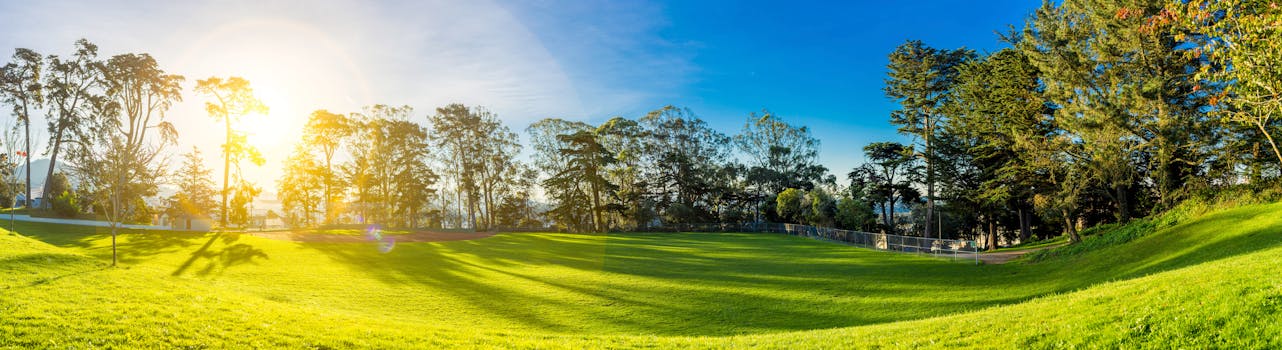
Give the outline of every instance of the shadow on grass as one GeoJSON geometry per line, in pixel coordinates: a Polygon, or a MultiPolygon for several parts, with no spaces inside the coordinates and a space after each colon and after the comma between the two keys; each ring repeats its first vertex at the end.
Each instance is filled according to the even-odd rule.
{"type": "Polygon", "coordinates": [[[240,238],[240,233],[213,233],[200,248],[190,254],[189,258],[182,263],[171,275],[176,276],[182,275],[194,266],[201,264],[205,265],[194,273],[199,276],[206,276],[216,272],[221,272],[235,266],[252,263],[257,259],[269,259],[268,255],[261,249],[252,246],[246,243],[236,243],[240,238]],[[215,243],[221,240],[220,248],[214,248],[215,243]]]}
{"type": "Polygon", "coordinates": [[[481,312],[552,332],[606,331],[639,334],[689,335],[724,335],[751,332],[802,330],[887,322],[931,316],[1020,300],[1027,295],[990,293],[983,281],[970,278],[976,267],[911,256],[889,254],[780,235],[736,234],[668,234],[589,236],[554,234],[505,234],[481,240],[440,243],[400,244],[391,254],[378,254],[372,245],[334,244],[305,244],[300,246],[324,253],[334,260],[391,285],[423,285],[458,298],[481,312]],[[939,292],[952,293],[950,298],[903,298],[914,293],[926,295],[939,292]],[[922,272],[946,276],[933,283],[918,283],[922,272]]]}

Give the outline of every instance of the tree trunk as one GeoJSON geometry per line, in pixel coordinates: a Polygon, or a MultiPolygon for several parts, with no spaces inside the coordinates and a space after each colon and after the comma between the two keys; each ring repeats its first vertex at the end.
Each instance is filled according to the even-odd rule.
{"type": "MultiPolygon", "coordinates": [[[[51,185],[52,181],[51,180],[55,170],[61,142],[61,137],[63,130],[59,129],[55,134],[53,141],[53,146],[51,150],[51,156],[42,192],[46,200],[42,204],[42,208],[51,208],[51,203],[48,199],[50,196],[51,185]]],[[[61,194],[52,194],[55,198],[61,194]]]]}
{"type": "Polygon", "coordinates": [[[925,142],[925,155],[926,171],[927,193],[927,206],[925,216],[926,226],[925,224],[924,235],[927,238],[933,238],[933,231],[931,223],[934,215],[934,187],[933,168],[931,142],[933,131],[931,125],[931,117],[927,114],[925,128],[926,134],[924,138],[925,142]]]}
{"type": "Polygon", "coordinates": [[[896,234],[897,230],[894,218],[895,212],[895,202],[894,195],[892,194],[889,204],[887,220],[887,229],[890,234],[896,234]]]}
{"type": "Polygon", "coordinates": [[[331,163],[331,157],[327,155],[326,160],[326,168],[324,190],[325,202],[324,223],[328,224],[333,223],[332,206],[333,208],[332,195],[332,189],[333,175],[331,163]]]}
{"type": "Polygon", "coordinates": [[[1025,242],[1030,238],[1031,234],[1030,224],[1031,218],[1030,211],[1028,208],[1021,206],[1018,212],[1020,228],[1020,233],[1019,238],[1021,243],[1025,242]]]}
{"type": "MultiPolygon", "coordinates": [[[[33,201],[31,194],[31,176],[29,126],[30,122],[28,113],[24,127],[24,135],[25,133],[24,142],[25,142],[24,153],[26,181],[24,206],[30,208],[33,201]]],[[[45,182],[49,182],[47,178],[45,182]]]]}
{"type": "Polygon", "coordinates": [[[1282,163],[1282,152],[1279,151],[1279,149],[1271,135],[1266,129],[1262,123],[1258,122],[1257,118],[1257,126],[1264,135],[1268,141],[1280,163],[1282,163]]]}
{"type": "Polygon", "coordinates": [[[223,150],[224,160],[223,182],[221,194],[221,206],[220,225],[225,229],[228,224],[228,185],[230,165],[230,156],[229,149],[231,145],[231,129],[229,116],[224,115],[225,127],[225,134],[226,136],[223,150]]]}
{"type": "Polygon", "coordinates": [[[1069,236],[1070,245],[1071,244],[1081,243],[1081,238],[1078,234],[1076,227],[1076,223],[1073,216],[1066,210],[1061,212],[1066,224],[1065,229],[1069,236]]]}
{"type": "Polygon", "coordinates": [[[1116,186],[1117,210],[1117,218],[1119,223],[1124,223],[1130,220],[1128,192],[1125,186],[1116,186]]]}
{"type": "Polygon", "coordinates": [[[986,219],[988,228],[987,241],[987,250],[996,250],[998,242],[995,221],[992,215],[988,215],[986,219]]]}

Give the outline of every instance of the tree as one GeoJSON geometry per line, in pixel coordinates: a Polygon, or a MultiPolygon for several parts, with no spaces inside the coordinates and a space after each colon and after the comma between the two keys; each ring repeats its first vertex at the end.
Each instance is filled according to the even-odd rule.
{"type": "Polygon", "coordinates": [[[996,236],[995,222],[1002,212],[1017,213],[1021,241],[1030,237],[1033,188],[1049,188],[1021,152],[1016,140],[1055,132],[1048,117],[1052,110],[1047,105],[1040,87],[1038,70],[1021,52],[1013,49],[1002,49],[982,59],[968,62],[959,67],[949,107],[952,116],[945,126],[940,142],[940,167],[936,175],[950,179],[942,189],[948,199],[958,205],[974,203],[967,211],[990,222],[989,237],[996,236]]]}
{"type": "Polygon", "coordinates": [[[912,147],[905,146],[901,144],[892,142],[875,142],[864,147],[865,156],[870,162],[878,167],[874,174],[879,183],[875,187],[876,198],[881,201],[883,224],[885,229],[891,234],[895,234],[894,212],[896,203],[899,198],[903,198],[910,188],[906,182],[905,170],[913,165],[914,160],[912,147]]]}
{"type": "Polygon", "coordinates": [[[453,183],[458,205],[466,205],[459,212],[465,212],[470,227],[477,228],[479,224],[491,225],[494,220],[492,213],[502,200],[501,195],[515,179],[515,158],[521,148],[514,140],[518,137],[500,122],[496,115],[481,107],[469,107],[458,103],[436,109],[437,113],[428,117],[431,129],[429,135],[436,148],[444,151],[437,155],[450,171],[446,174],[453,183]]]}
{"type": "Polygon", "coordinates": [[[1213,112],[1231,121],[1248,125],[1257,129],[1267,142],[1275,157],[1282,163],[1282,154],[1273,135],[1276,131],[1275,121],[1282,115],[1282,69],[1278,69],[1278,63],[1282,58],[1282,32],[1278,28],[1282,15],[1282,10],[1275,1],[1257,0],[1195,0],[1184,2],[1169,3],[1167,9],[1154,18],[1154,22],[1172,24],[1167,34],[1183,39],[1197,37],[1195,49],[1185,51],[1187,55],[1202,62],[1197,68],[1194,77],[1207,83],[1198,87],[1219,85],[1224,88],[1212,96],[1209,104],[1216,107],[1213,112]]]}
{"type": "Polygon", "coordinates": [[[757,192],[755,198],[763,198],[766,193],[775,194],[786,188],[812,189],[828,170],[817,162],[819,141],[813,137],[807,127],[799,127],[788,124],[767,110],[760,115],[751,113],[741,133],[735,136],[734,140],[742,152],[748,155],[750,166],[747,171],[747,181],[757,192]]]}
{"type": "MultiPolygon", "coordinates": [[[[933,222],[935,190],[934,192],[935,178],[933,168],[932,139],[942,118],[942,106],[947,103],[948,93],[956,74],[956,67],[974,57],[973,51],[965,49],[951,50],[939,50],[926,46],[920,41],[907,41],[890,54],[885,92],[887,96],[900,103],[901,108],[891,113],[891,123],[899,126],[899,132],[914,135],[922,140],[924,144],[922,157],[925,162],[925,178],[927,205],[925,219],[926,223],[933,222]]],[[[925,225],[925,234],[927,238],[933,237],[933,225],[925,225]]]]}
{"type": "Polygon", "coordinates": [[[669,222],[697,222],[711,219],[715,216],[712,212],[717,179],[729,156],[730,138],[711,128],[688,109],[667,106],[648,114],[639,120],[646,133],[646,174],[656,203],[663,208],[669,222]]]}
{"type": "Polygon", "coordinates": [[[178,190],[167,201],[167,212],[171,217],[188,216],[209,217],[218,206],[214,199],[217,195],[214,182],[211,177],[212,171],[204,165],[204,159],[198,148],[194,147],[191,151],[183,155],[183,161],[181,166],[174,174],[175,184],[178,190]]]}
{"type": "Polygon", "coordinates": [[[298,227],[307,227],[313,224],[312,219],[317,207],[324,201],[327,190],[324,181],[324,169],[316,162],[311,152],[304,145],[298,145],[284,163],[284,173],[278,183],[278,196],[281,202],[284,216],[291,226],[298,227]]]}
{"type": "Polygon", "coordinates": [[[254,184],[242,178],[238,177],[238,182],[236,186],[231,189],[233,194],[229,207],[228,218],[231,223],[238,224],[240,227],[247,228],[252,224],[252,202],[257,196],[261,194],[262,189],[254,184]]]}
{"type": "MultiPolygon", "coordinates": [[[[225,130],[225,141],[223,145],[224,164],[221,196],[222,200],[220,220],[220,225],[227,226],[228,220],[229,172],[233,165],[232,158],[241,157],[256,152],[246,142],[246,138],[238,135],[232,128],[232,123],[247,115],[255,113],[266,115],[269,109],[253,93],[249,81],[239,77],[231,77],[226,79],[213,77],[197,81],[195,92],[214,98],[206,103],[206,112],[216,120],[224,122],[225,130]]],[[[240,167],[237,161],[236,167],[240,167]]]]}
{"type": "Polygon", "coordinates": [[[41,82],[43,69],[41,55],[29,49],[18,48],[12,57],[13,61],[0,68],[0,100],[12,107],[12,113],[23,125],[25,145],[21,156],[25,158],[26,179],[25,194],[25,205],[29,205],[33,199],[31,195],[30,136],[30,118],[33,110],[39,110],[44,102],[44,90],[41,82]]]}
{"type": "Polygon", "coordinates": [[[805,198],[805,191],[793,188],[788,188],[780,192],[775,198],[776,202],[775,208],[778,216],[787,222],[796,223],[802,223],[806,211],[803,207],[803,201],[805,198]]]}
{"type": "Polygon", "coordinates": [[[653,219],[654,211],[646,199],[648,188],[642,176],[642,170],[646,141],[646,133],[637,121],[621,117],[614,117],[599,125],[595,131],[597,139],[612,155],[615,161],[605,169],[607,179],[619,189],[611,196],[606,198],[617,198],[612,215],[618,218],[611,224],[617,227],[634,229],[643,227],[653,219]]]}
{"type": "Polygon", "coordinates": [[[111,223],[113,259],[113,267],[117,263],[116,236],[122,218],[146,210],[142,197],[155,194],[158,179],[164,174],[163,163],[160,158],[166,146],[176,143],[177,133],[172,124],[165,120],[165,113],[174,102],[181,101],[181,84],[184,78],[178,75],[166,74],[151,56],[145,53],[116,55],[107,61],[104,68],[107,102],[101,106],[90,121],[86,139],[76,143],[69,155],[83,186],[93,194],[93,202],[105,208],[105,215],[111,223]]]}
{"type": "Polygon", "coordinates": [[[332,113],[326,110],[318,110],[313,112],[303,130],[304,143],[309,147],[319,150],[322,156],[323,164],[321,179],[324,190],[323,196],[324,212],[324,223],[331,223],[335,220],[338,214],[334,207],[335,201],[341,196],[334,190],[341,185],[332,164],[335,154],[352,131],[351,122],[345,115],[332,113]]]}
{"type": "Polygon", "coordinates": [[[585,130],[569,134],[562,134],[557,137],[567,146],[559,150],[568,160],[568,167],[559,174],[548,180],[551,183],[573,183],[581,188],[586,187],[584,191],[585,195],[591,202],[590,210],[592,219],[592,228],[595,233],[605,231],[603,215],[605,208],[602,199],[603,193],[613,193],[618,188],[605,177],[605,168],[616,161],[612,154],[599,143],[594,132],[585,130]]]}
{"type": "MultiPolygon", "coordinates": [[[[97,46],[84,39],[76,41],[76,51],[70,59],[65,60],[56,55],[50,55],[47,60],[48,71],[44,78],[44,87],[47,94],[46,98],[49,106],[48,129],[50,135],[49,148],[46,152],[50,157],[46,178],[52,177],[57,168],[59,156],[63,143],[84,139],[82,124],[89,118],[96,105],[106,102],[99,90],[102,84],[102,63],[97,58],[97,46]]],[[[50,182],[46,181],[43,193],[48,197],[60,193],[52,190],[50,182]]]]}
{"type": "Polygon", "coordinates": [[[363,113],[352,115],[350,126],[350,137],[352,141],[348,148],[351,152],[351,160],[344,167],[350,181],[355,186],[362,216],[367,221],[393,225],[416,225],[420,211],[435,193],[433,187],[438,177],[426,164],[429,154],[429,138],[427,129],[408,120],[413,110],[408,106],[373,105],[364,109],[363,113]]]}
{"type": "Polygon", "coordinates": [[[570,135],[593,130],[592,126],[585,123],[567,121],[562,119],[548,118],[531,124],[527,129],[533,150],[532,163],[546,178],[541,184],[545,193],[553,207],[547,214],[549,219],[565,229],[573,231],[587,231],[592,211],[583,204],[590,202],[579,182],[570,177],[558,176],[571,172],[571,155],[560,151],[569,147],[568,142],[562,135],[570,135]]]}

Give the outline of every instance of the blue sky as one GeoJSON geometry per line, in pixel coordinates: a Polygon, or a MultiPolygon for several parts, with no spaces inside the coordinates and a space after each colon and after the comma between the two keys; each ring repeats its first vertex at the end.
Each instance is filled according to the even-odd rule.
{"type": "Polygon", "coordinates": [[[908,39],[919,39],[932,46],[944,48],[968,47],[983,53],[1003,48],[995,32],[1005,32],[1010,24],[1019,25],[1041,3],[1037,1],[855,1],[809,2],[745,1],[669,1],[625,4],[604,3],[567,9],[558,4],[519,2],[505,4],[542,39],[557,60],[564,63],[577,83],[604,76],[617,81],[594,82],[599,85],[633,85],[646,91],[645,99],[632,104],[586,108],[635,117],[656,106],[670,104],[688,107],[726,133],[739,131],[748,113],[766,108],[794,123],[810,126],[823,145],[821,160],[840,176],[862,160],[860,148],[869,141],[904,140],[888,123],[888,113],[897,106],[882,94],[888,53],[908,39]],[[583,33],[608,33],[600,35],[629,38],[620,43],[583,39],[583,33]],[[616,69],[611,75],[598,73],[616,69]]]}
{"type": "MultiPolygon", "coordinates": [[[[272,189],[281,172],[278,165],[291,149],[308,114],[317,108],[349,113],[374,103],[414,106],[417,121],[437,107],[451,102],[487,106],[517,131],[545,116],[596,122],[618,115],[635,118],[666,104],[688,107],[727,135],[739,131],[748,113],[767,108],[793,123],[810,126],[822,143],[820,160],[839,176],[861,161],[861,146],[872,141],[903,140],[886,121],[894,105],[882,93],[887,53],[907,39],[919,39],[940,48],[968,47],[985,53],[1002,47],[994,32],[1022,22],[1040,1],[790,2],[746,1],[608,1],[474,0],[374,1],[352,0],[221,0],[215,1],[105,0],[0,1],[0,51],[26,46],[45,54],[70,54],[74,40],[86,37],[100,46],[102,57],[128,52],[150,52],[167,71],[188,76],[186,97],[167,114],[180,131],[179,153],[196,146],[205,151],[211,169],[222,170],[215,154],[222,136],[215,121],[203,113],[205,98],[190,92],[197,78],[234,75],[248,78],[271,109],[270,114],[246,119],[243,125],[267,159],[267,166],[247,170],[248,177],[272,189]]],[[[33,154],[40,154],[39,132],[33,154]]],[[[33,126],[45,124],[38,115],[33,126]]]]}

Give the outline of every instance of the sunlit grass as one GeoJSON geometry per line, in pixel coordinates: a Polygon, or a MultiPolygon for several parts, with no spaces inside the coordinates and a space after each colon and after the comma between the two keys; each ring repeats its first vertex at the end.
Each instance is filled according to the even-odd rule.
{"type": "Polygon", "coordinates": [[[788,236],[761,234],[626,234],[618,235],[504,234],[482,240],[401,244],[385,255],[373,244],[287,242],[227,233],[130,232],[121,236],[122,268],[108,268],[109,238],[101,228],[19,223],[15,230],[51,245],[16,235],[0,234],[0,345],[54,347],[144,343],[168,346],[395,347],[684,347],[757,346],[780,347],[952,346],[1049,347],[1080,345],[1121,346],[1178,340],[1185,347],[1281,344],[1278,315],[1282,310],[1282,204],[1241,208],[1209,215],[1122,245],[1055,257],[1039,263],[975,266],[971,263],[871,251],[788,236]]]}

